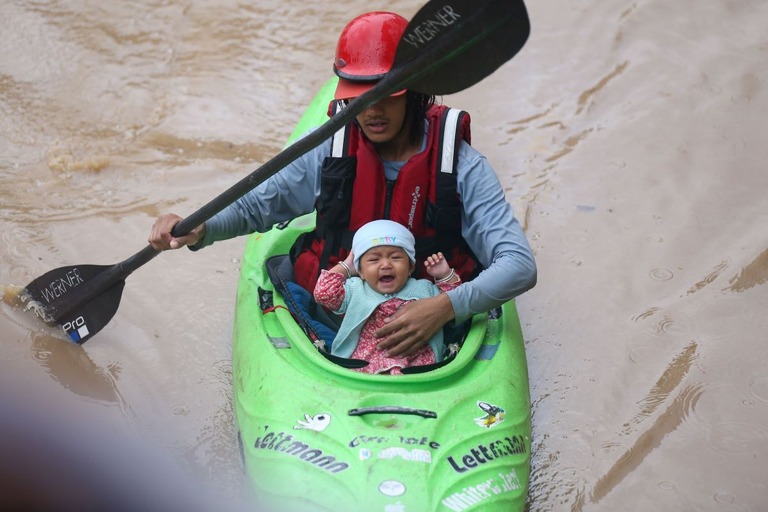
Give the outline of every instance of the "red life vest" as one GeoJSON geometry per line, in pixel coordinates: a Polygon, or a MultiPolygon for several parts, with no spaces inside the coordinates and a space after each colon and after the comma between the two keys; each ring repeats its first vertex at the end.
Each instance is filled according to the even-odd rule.
{"type": "MultiPolygon", "coordinates": [[[[321,178],[321,194],[316,203],[317,219],[316,230],[301,237],[292,250],[295,281],[306,289],[313,290],[321,268],[330,268],[348,255],[355,231],[368,221],[387,218],[408,227],[416,239],[416,277],[429,278],[424,269],[424,258],[436,252],[441,251],[464,281],[469,280],[479,272],[480,266],[461,235],[461,205],[456,186],[456,169],[460,140],[470,141],[470,116],[465,112],[437,104],[426,113],[429,124],[426,149],[410,158],[401,169],[395,181],[386,181],[383,164],[374,147],[356,123],[351,123],[334,135],[332,155],[324,161],[321,178]]],[[[329,113],[344,106],[333,101],[329,113]]]]}

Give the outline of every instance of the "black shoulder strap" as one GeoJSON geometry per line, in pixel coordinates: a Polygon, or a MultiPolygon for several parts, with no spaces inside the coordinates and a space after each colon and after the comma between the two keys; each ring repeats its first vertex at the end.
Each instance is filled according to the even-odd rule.
{"type": "Polygon", "coordinates": [[[458,198],[456,169],[458,165],[459,146],[462,140],[469,140],[464,136],[462,128],[464,119],[468,114],[461,110],[447,107],[441,114],[439,122],[439,139],[437,159],[436,188],[436,195],[435,210],[430,223],[438,230],[447,229],[455,229],[458,221],[455,216],[460,214],[460,204],[458,198]]]}

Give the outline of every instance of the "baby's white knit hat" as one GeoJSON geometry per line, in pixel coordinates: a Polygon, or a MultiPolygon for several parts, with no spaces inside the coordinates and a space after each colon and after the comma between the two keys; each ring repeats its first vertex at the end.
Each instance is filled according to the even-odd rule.
{"type": "Polygon", "coordinates": [[[352,249],[354,256],[354,263],[355,267],[359,272],[359,262],[362,255],[375,246],[379,245],[400,247],[405,251],[411,262],[415,262],[415,240],[413,234],[404,226],[396,222],[388,220],[376,220],[363,225],[355,234],[353,238],[352,249]]]}

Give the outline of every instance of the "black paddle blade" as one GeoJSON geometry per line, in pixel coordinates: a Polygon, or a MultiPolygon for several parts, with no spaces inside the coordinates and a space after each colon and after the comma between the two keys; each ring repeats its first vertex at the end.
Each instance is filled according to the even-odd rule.
{"type": "Polygon", "coordinates": [[[427,94],[441,95],[456,93],[473,85],[489,75],[521,50],[530,35],[530,23],[526,8],[522,0],[449,0],[442,2],[430,1],[412,18],[398,46],[394,67],[405,65],[410,61],[427,51],[431,56],[430,62],[421,67],[421,73],[415,70],[409,81],[409,89],[427,94]]]}
{"type": "Polygon", "coordinates": [[[61,326],[69,338],[75,343],[82,344],[106,326],[118,309],[125,281],[119,280],[92,299],[84,302],[77,299],[86,282],[91,282],[111,271],[114,266],[92,265],[79,265],[57,268],[35,279],[27,285],[22,297],[30,306],[46,323],[61,326]]]}

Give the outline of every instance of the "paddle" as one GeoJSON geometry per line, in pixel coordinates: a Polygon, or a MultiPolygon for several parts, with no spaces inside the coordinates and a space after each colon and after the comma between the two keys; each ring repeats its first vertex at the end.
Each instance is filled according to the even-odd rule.
{"type": "MultiPolygon", "coordinates": [[[[320,145],[366,108],[399,90],[409,89],[428,94],[440,95],[458,92],[482,80],[517,53],[526,42],[531,28],[523,0],[429,0],[411,20],[398,46],[393,69],[371,89],[351,102],[320,127],[284,150],[240,181],[177,224],[171,233],[176,237],[183,236],[225,208],[305,153],[320,145]]],[[[102,329],[114,315],[119,305],[126,277],[160,253],[149,245],[123,262],[110,266],[80,265],[61,267],[50,271],[29,283],[24,294],[47,324],[59,324],[74,342],[83,343],[102,329]]]]}

